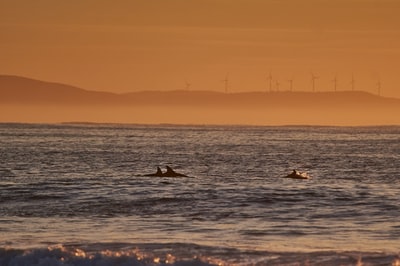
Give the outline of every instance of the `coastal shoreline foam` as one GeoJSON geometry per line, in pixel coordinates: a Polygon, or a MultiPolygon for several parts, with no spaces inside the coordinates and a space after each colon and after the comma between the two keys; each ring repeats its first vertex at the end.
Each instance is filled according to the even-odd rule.
{"type": "Polygon", "coordinates": [[[95,244],[80,244],[53,245],[46,248],[30,248],[26,249],[0,248],[0,265],[7,266],[33,265],[42,266],[74,265],[78,266],[91,265],[189,265],[293,265],[400,265],[400,255],[391,253],[348,251],[285,252],[277,252],[242,250],[231,248],[203,246],[192,244],[173,243],[169,244],[144,244],[110,243],[97,243],[95,244]]]}

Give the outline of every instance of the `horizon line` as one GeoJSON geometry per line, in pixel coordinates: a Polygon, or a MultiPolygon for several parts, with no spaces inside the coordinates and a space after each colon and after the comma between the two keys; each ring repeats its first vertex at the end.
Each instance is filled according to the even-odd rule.
{"type": "Polygon", "coordinates": [[[133,123],[125,122],[127,123],[115,122],[101,122],[79,121],[71,121],[49,122],[6,122],[0,121],[0,125],[53,125],[66,126],[70,125],[85,126],[95,125],[104,126],[119,126],[117,125],[126,126],[161,127],[228,127],[258,127],[260,128],[267,127],[306,128],[314,127],[317,128],[377,128],[400,127],[400,124],[371,124],[349,125],[339,125],[331,124],[333,125],[315,124],[271,124],[267,125],[259,124],[234,124],[236,123],[228,124],[210,123],[206,124],[186,123],[133,123]]]}

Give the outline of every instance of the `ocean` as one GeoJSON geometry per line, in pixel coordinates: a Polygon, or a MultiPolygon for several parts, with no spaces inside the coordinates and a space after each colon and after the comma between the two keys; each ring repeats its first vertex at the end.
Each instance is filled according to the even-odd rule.
{"type": "Polygon", "coordinates": [[[267,265],[400,265],[400,127],[335,127],[289,126],[275,127],[88,124],[4,124],[0,125],[0,266],[36,265],[41,266],[68,265],[267,265]],[[158,165],[164,172],[167,165],[189,177],[167,177],[145,176],[155,172],[158,165]],[[284,178],[294,169],[307,173],[313,178],[302,180],[284,178]]]}

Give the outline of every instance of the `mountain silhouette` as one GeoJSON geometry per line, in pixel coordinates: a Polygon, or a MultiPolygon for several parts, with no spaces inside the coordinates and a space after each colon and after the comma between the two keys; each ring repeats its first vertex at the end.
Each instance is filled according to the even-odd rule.
{"type": "Polygon", "coordinates": [[[50,117],[49,112],[63,121],[68,120],[91,122],[111,122],[166,123],[192,123],[263,124],[343,124],[400,124],[400,99],[383,97],[369,93],[360,91],[314,92],[247,92],[227,93],[207,91],[143,91],[118,94],[109,92],[91,91],[60,83],[47,82],[18,76],[0,75],[0,106],[5,108],[0,117],[0,121],[24,121],[34,117],[33,121],[55,121],[46,119],[40,120],[35,119],[50,117]]]}
{"type": "Polygon", "coordinates": [[[103,92],[91,91],[68,85],[59,83],[47,82],[23,77],[7,75],[0,75],[0,103],[37,104],[100,104],[117,102],[119,98],[117,95],[107,92],[103,92]]]}
{"type": "Polygon", "coordinates": [[[4,75],[0,75],[0,103],[33,104],[58,104],[77,105],[82,104],[86,105],[97,104],[122,105],[149,105],[166,106],[170,105],[193,106],[248,107],[287,107],[300,108],[362,106],[375,106],[400,105],[400,99],[382,97],[365,92],[359,91],[319,92],[274,92],[270,93],[260,92],[250,92],[226,93],[206,91],[146,91],[118,94],[109,92],[91,91],[68,85],[59,83],[47,82],[23,77],[4,75]]]}

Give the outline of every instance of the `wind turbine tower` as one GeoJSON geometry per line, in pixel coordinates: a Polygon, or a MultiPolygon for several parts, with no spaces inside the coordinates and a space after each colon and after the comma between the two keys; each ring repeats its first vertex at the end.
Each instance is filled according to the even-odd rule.
{"type": "Polygon", "coordinates": [[[352,74],[352,76],[351,83],[350,81],[352,91],[356,90],[355,89],[355,83],[354,74],[352,74]]]}
{"type": "Polygon", "coordinates": [[[312,88],[313,92],[315,92],[315,80],[319,78],[320,77],[313,75],[315,74],[311,72],[311,76],[312,88]]]}
{"type": "Polygon", "coordinates": [[[293,89],[293,83],[294,79],[292,78],[288,80],[288,81],[290,85],[290,90],[292,93],[293,89]]]}
{"type": "Polygon", "coordinates": [[[279,92],[280,83],[277,79],[276,84],[276,91],[279,92]]]}
{"type": "Polygon", "coordinates": [[[225,92],[226,93],[228,93],[229,83],[228,75],[230,74],[227,74],[224,80],[221,80],[224,82],[225,92]]]}
{"type": "Polygon", "coordinates": [[[189,83],[186,79],[185,82],[185,90],[189,91],[190,89],[191,83],[189,83]]]}
{"type": "Polygon", "coordinates": [[[334,91],[336,92],[337,91],[337,87],[338,83],[337,75],[335,75],[334,79],[332,81],[334,84],[334,91]]]}
{"type": "Polygon", "coordinates": [[[379,79],[377,83],[378,95],[379,96],[381,96],[381,80],[379,79]]]}
{"type": "Polygon", "coordinates": [[[272,90],[272,82],[273,80],[271,72],[269,72],[269,76],[267,77],[267,81],[269,81],[269,92],[273,91],[272,90]]]}

